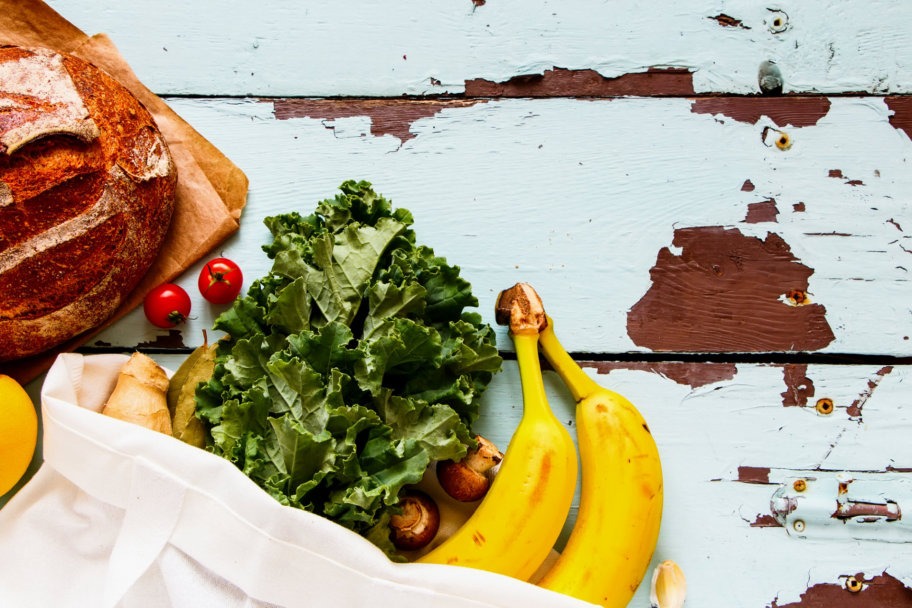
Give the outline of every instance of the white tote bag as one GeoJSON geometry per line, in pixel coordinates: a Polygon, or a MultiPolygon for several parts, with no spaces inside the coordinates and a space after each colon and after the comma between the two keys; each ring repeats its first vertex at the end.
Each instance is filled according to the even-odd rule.
{"type": "Polygon", "coordinates": [[[114,384],[126,356],[61,354],[46,377],[42,392],[44,465],[0,512],[0,606],[7,608],[67,608],[250,607],[254,606],[325,607],[395,606],[399,608],[539,607],[579,608],[591,605],[511,578],[467,568],[424,564],[395,564],[366,539],[319,516],[278,504],[228,461],[167,436],[98,413],[114,384]]]}

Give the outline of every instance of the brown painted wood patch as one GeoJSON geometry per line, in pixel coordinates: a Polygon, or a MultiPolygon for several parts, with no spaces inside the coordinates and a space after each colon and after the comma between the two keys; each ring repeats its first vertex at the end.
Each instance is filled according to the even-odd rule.
{"type": "Polygon", "coordinates": [[[888,574],[884,573],[866,581],[861,574],[849,575],[846,580],[853,582],[843,584],[827,583],[812,585],[801,596],[799,601],[782,604],[774,599],[769,608],[909,608],[912,604],[912,588],[906,587],[901,581],[888,574]],[[852,583],[856,581],[860,581],[860,589],[856,591],[849,590],[855,588],[852,583]]]}
{"type": "Polygon", "coordinates": [[[694,96],[692,73],[688,69],[674,68],[653,68],[641,73],[630,73],[615,77],[606,77],[591,69],[567,69],[556,67],[541,74],[516,76],[504,82],[495,82],[484,79],[466,80],[465,85],[465,95],[469,97],[607,97],[630,96],[694,96]]]}
{"type": "Polygon", "coordinates": [[[652,286],[628,313],[627,330],[635,344],[655,351],[712,352],[813,351],[829,345],[835,338],[825,316],[825,306],[807,302],[789,294],[806,294],[811,270],[795,258],[788,245],[780,236],[770,233],[763,239],[746,235],[736,228],[709,226],[675,230],[673,245],[681,253],[673,253],[669,247],[661,249],[650,273],[652,286]]]}

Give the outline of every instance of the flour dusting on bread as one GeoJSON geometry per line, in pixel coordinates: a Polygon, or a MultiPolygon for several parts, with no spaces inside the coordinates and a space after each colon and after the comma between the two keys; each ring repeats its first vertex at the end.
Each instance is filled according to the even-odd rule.
{"type": "Polygon", "coordinates": [[[103,70],[79,58],[46,50],[0,45],[0,337],[0,361],[19,359],[54,348],[108,320],[141,280],[158,255],[168,231],[175,204],[177,170],[167,144],[150,113],[130,91],[103,70]]]}

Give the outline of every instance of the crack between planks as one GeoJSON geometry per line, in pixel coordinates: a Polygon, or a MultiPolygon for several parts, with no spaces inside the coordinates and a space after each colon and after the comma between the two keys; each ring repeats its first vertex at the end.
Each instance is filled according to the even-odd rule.
{"type": "MultiPolygon", "coordinates": [[[[419,102],[423,101],[454,102],[463,101],[513,99],[518,97],[511,95],[469,95],[461,93],[442,93],[387,95],[382,96],[356,95],[283,94],[275,95],[220,93],[201,94],[195,93],[163,92],[156,94],[167,99],[205,100],[212,99],[270,102],[291,99],[309,99],[344,102],[375,101],[379,102],[386,101],[396,102],[407,101],[419,102]]],[[[640,99],[659,99],[676,98],[681,99],[734,98],[748,100],[793,99],[806,98],[912,98],[912,93],[878,93],[861,91],[835,92],[794,92],[777,95],[763,95],[759,93],[736,93],[716,91],[683,94],[658,92],[634,96],[640,99]]],[[[543,99],[625,99],[632,95],[609,95],[559,94],[539,97],[543,99]]],[[[526,96],[517,96],[521,98],[534,98],[526,96]]]]}
{"type": "MultiPolygon", "coordinates": [[[[898,356],[877,354],[829,353],[803,352],[740,353],[711,352],[703,353],[679,353],[633,352],[599,353],[584,351],[570,352],[571,357],[577,361],[598,362],[704,363],[767,364],[777,365],[794,364],[863,365],[912,365],[912,356],[898,356]]],[[[189,354],[195,347],[184,347],[87,345],[79,348],[77,352],[85,354],[129,353],[137,350],[149,354],[189,354]]],[[[500,351],[503,360],[516,361],[515,351],[500,351]]]]}
{"type": "MultiPolygon", "coordinates": [[[[643,362],[666,363],[724,363],[747,364],[772,364],[776,365],[797,364],[866,365],[912,365],[912,356],[900,356],[879,354],[800,352],[731,353],[721,352],[707,352],[703,353],[683,352],[635,352],[601,353],[579,351],[570,353],[573,359],[580,361],[603,362],[643,362]]],[[[515,360],[515,354],[511,351],[503,351],[500,355],[508,360],[515,360]]]]}

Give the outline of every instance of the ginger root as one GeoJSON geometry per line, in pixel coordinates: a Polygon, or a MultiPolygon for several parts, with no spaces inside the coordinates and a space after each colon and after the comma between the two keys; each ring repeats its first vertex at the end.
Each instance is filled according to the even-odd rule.
{"type": "Polygon", "coordinates": [[[170,381],[163,369],[154,361],[145,355],[136,351],[124,365],[119,373],[115,388],[103,408],[102,414],[140,425],[170,435],[172,434],[171,418],[166,397],[170,381]]]}

